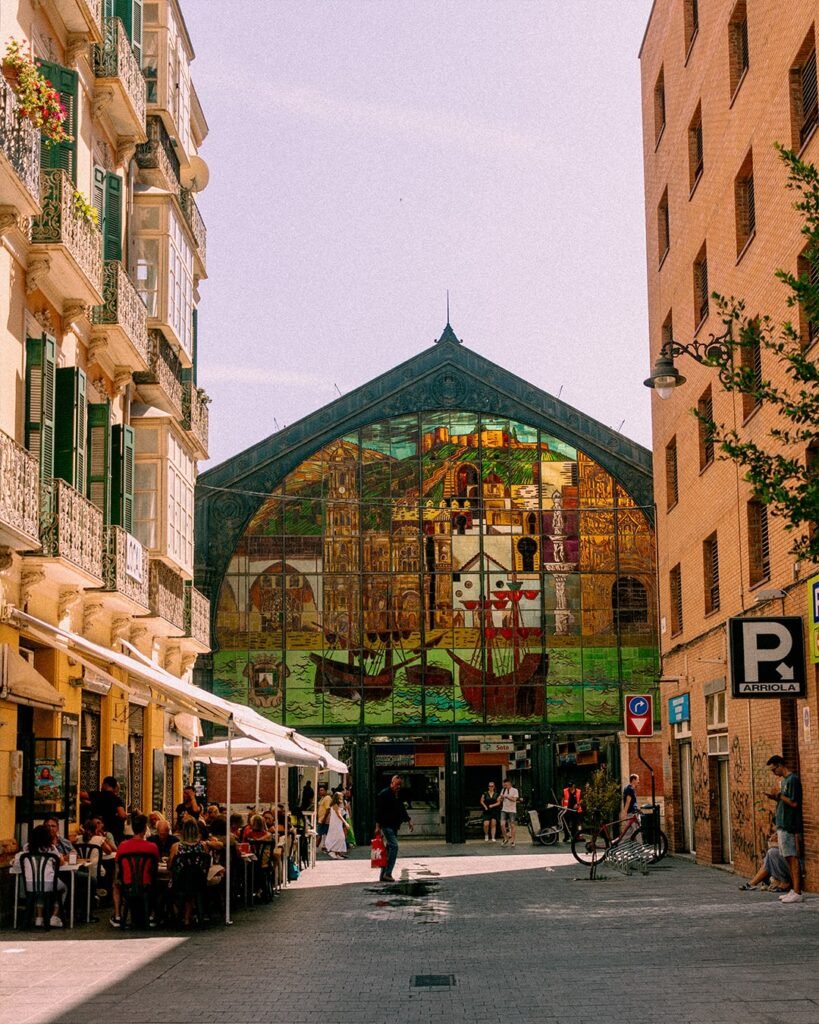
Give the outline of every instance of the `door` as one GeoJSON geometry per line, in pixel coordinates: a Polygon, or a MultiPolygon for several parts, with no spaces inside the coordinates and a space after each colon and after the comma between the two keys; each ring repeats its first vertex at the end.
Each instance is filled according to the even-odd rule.
{"type": "Polygon", "coordinates": [[[730,790],[728,758],[719,757],[717,764],[719,808],[719,825],[722,854],[722,862],[727,863],[732,863],[731,824],[730,807],[730,790]]]}
{"type": "Polygon", "coordinates": [[[683,851],[691,853],[695,852],[695,836],[693,810],[692,746],[690,742],[681,742],[679,747],[681,809],[681,818],[683,851]]]}

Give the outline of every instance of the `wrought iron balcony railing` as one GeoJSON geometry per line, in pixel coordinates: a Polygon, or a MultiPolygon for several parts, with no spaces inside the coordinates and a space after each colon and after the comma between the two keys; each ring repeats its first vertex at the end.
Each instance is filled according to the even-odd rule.
{"type": "Polygon", "coordinates": [[[60,169],[43,169],[40,174],[40,196],[42,213],[31,221],[31,240],[33,244],[62,245],[96,291],[101,294],[102,286],[102,255],[101,234],[98,228],[78,210],[73,182],[65,171],[60,169]]]}
{"type": "Polygon", "coordinates": [[[149,560],[146,551],[137,539],[119,526],[110,525],[105,527],[105,546],[103,558],[104,584],[106,590],[118,592],[143,608],[149,609],[149,560]]]}
{"type": "Polygon", "coordinates": [[[87,574],[102,582],[102,512],[63,479],[51,478],[41,481],[40,522],[40,535],[43,556],[65,559],[87,574]]]}
{"type": "Polygon", "coordinates": [[[146,84],[143,74],[135,56],[126,30],[118,17],[105,17],[103,27],[103,42],[93,46],[93,66],[95,77],[99,79],[111,79],[119,82],[128,99],[137,126],[141,132],[144,128],[146,113],[146,84]]]}
{"type": "Polygon", "coordinates": [[[191,585],[185,585],[185,603],[184,612],[185,616],[184,629],[185,636],[189,637],[204,647],[210,649],[210,603],[207,598],[191,585]]]}
{"type": "Polygon", "coordinates": [[[149,396],[150,400],[181,420],[183,413],[183,386],[180,377],[181,369],[179,361],[161,332],[157,330],[149,330],[148,355],[149,371],[135,373],[133,377],[135,384],[149,396]]]}
{"type": "Polygon", "coordinates": [[[152,559],[150,564],[149,605],[152,616],[161,618],[181,631],[185,629],[185,583],[184,578],[164,563],[156,559],[152,559]]]}
{"type": "Polygon", "coordinates": [[[149,183],[157,185],[177,194],[180,187],[180,164],[169,135],[160,117],[153,115],[147,117],[146,129],[148,140],[136,146],[136,160],[140,170],[146,172],[145,177],[149,183]]]}
{"type": "Polygon", "coordinates": [[[30,120],[21,116],[15,94],[4,78],[0,75],[0,151],[16,174],[29,197],[34,207],[39,207],[40,195],[39,181],[40,173],[40,134],[30,120]]]}
{"type": "Polygon", "coordinates": [[[183,188],[180,191],[180,202],[186,220],[195,239],[199,257],[204,268],[206,261],[207,230],[191,190],[183,188]]]}
{"type": "Polygon", "coordinates": [[[131,281],[122,263],[118,261],[105,261],[103,272],[103,292],[104,304],[93,308],[91,318],[93,325],[120,327],[146,364],[149,360],[147,310],[144,302],[131,281]]]}
{"type": "Polygon", "coordinates": [[[13,545],[19,549],[24,545],[33,549],[39,548],[39,461],[6,434],[0,430],[0,534],[6,535],[9,531],[19,538],[20,544],[13,545]],[[30,541],[27,545],[26,538],[30,541]]]}
{"type": "Polygon", "coordinates": [[[208,451],[209,417],[208,404],[210,400],[204,390],[200,389],[191,381],[184,381],[183,385],[182,398],[182,421],[184,429],[192,434],[200,449],[203,457],[207,457],[208,451]]]}

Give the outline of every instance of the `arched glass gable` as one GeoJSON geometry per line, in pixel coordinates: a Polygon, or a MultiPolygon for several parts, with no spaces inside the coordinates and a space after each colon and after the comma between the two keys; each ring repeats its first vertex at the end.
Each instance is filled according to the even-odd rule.
{"type": "Polygon", "coordinates": [[[326,444],[286,475],[261,504],[234,549],[217,595],[213,690],[296,727],[614,724],[621,719],[621,692],[653,688],[658,664],[653,535],[646,514],[604,468],[569,445],[527,424],[472,411],[401,414],[372,423],[326,444]],[[640,593],[640,615],[632,606],[640,593]]]}

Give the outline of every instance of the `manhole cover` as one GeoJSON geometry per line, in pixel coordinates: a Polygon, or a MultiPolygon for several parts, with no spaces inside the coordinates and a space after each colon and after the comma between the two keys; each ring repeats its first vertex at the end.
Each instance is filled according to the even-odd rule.
{"type": "Polygon", "coordinates": [[[418,975],[413,977],[412,982],[412,987],[427,987],[431,988],[438,987],[453,987],[456,983],[454,975],[437,975],[418,975]]]}

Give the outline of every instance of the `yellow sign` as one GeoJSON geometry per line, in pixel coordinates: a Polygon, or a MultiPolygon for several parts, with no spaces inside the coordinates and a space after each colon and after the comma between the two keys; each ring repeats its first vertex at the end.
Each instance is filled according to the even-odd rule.
{"type": "Polygon", "coordinates": [[[808,614],[807,618],[809,638],[809,645],[808,660],[813,663],[819,663],[819,574],[807,580],[808,614]]]}

